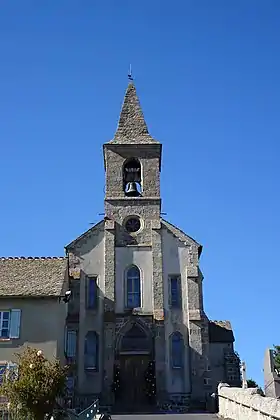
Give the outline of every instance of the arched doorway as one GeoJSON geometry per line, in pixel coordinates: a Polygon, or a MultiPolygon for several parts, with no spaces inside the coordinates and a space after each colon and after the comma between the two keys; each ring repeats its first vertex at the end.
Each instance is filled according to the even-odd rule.
{"type": "Polygon", "coordinates": [[[146,379],[150,363],[153,359],[153,341],[151,333],[140,324],[137,322],[133,322],[126,328],[124,332],[120,334],[117,346],[117,351],[116,358],[119,366],[120,384],[120,391],[116,398],[116,405],[124,412],[139,412],[146,409],[152,402],[147,395],[147,386],[146,379]]]}

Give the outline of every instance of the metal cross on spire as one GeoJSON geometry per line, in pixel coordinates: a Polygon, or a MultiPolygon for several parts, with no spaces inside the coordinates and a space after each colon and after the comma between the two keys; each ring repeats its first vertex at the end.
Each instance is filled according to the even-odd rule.
{"type": "Polygon", "coordinates": [[[128,79],[131,81],[133,81],[132,72],[132,67],[130,63],[129,73],[128,74],[128,79]]]}

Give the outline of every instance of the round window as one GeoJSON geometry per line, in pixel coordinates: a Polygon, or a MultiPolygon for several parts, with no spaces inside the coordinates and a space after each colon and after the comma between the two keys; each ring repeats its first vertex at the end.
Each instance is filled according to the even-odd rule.
{"type": "Polygon", "coordinates": [[[135,233],[140,230],[141,224],[140,219],[137,217],[130,217],[125,223],[125,229],[130,233],[135,233]]]}

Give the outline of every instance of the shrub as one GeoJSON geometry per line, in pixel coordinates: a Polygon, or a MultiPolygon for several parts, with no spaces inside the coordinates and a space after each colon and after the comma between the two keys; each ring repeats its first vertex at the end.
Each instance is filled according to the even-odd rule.
{"type": "Polygon", "coordinates": [[[5,396],[9,403],[10,410],[18,413],[17,417],[23,416],[27,416],[33,420],[42,420],[46,414],[52,414],[55,407],[57,398],[64,395],[65,391],[66,378],[68,369],[67,366],[62,367],[57,359],[51,361],[45,358],[42,351],[28,347],[22,353],[16,355],[18,362],[17,364],[18,368],[16,373],[8,370],[5,378],[1,387],[1,394],[5,396]]]}

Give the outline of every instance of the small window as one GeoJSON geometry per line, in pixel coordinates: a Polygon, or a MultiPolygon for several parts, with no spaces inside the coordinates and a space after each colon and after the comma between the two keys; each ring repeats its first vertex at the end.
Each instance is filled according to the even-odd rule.
{"type": "Polygon", "coordinates": [[[18,378],[18,366],[17,364],[12,362],[8,362],[7,367],[7,371],[6,371],[8,375],[10,381],[11,380],[17,380],[18,378]]]}
{"type": "Polygon", "coordinates": [[[138,267],[134,266],[132,266],[127,270],[126,277],[126,291],[127,289],[126,304],[127,308],[132,308],[130,309],[141,307],[141,300],[140,279],[140,271],[138,267]]]}
{"type": "Polygon", "coordinates": [[[77,331],[75,330],[70,330],[67,328],[66,328],[65,347],[65,353],[68,359],[69,358],[75,358],[76,354],[77,340],[77,331]]]}
{"type": "Polygon", "coordinates": [[[84,364],[85,370],[91,370],[98,371],[99,349],[99,338],[98,334],[94,331],[88,331],[85,338],[84,353],[84,364]]]}
{"type": "Polygon", "coordinates": [[[175,275],[177,276],[170,276],[169,280],[170,286],[170,307],[173,308],[180,308],[181,304],[181,279],[179,275],[175,275]]]}
{"type": "Polygon", "coordinates": [[[135,216],[134,217],[130,217],[130,218],[126,220],[125,225],[125,229],[130,233],[135,233],[139,231],[141,227],[141,222],[139,218],[135,216]]]}
{"type": "Polygon", "coordinates": [[[9,311],[0,311],[0,339],[19,338],[20,331],[21,317],[21,310],[19,309],[13,309],[9,311]]]}
{"type": "Polygon", "coordinates": [[[90,309],[96,309],[97,307],[98,300],[98,296],[97,277],[95,276],[93,277],[88,277],[87,280],[87,308],[90,309]]]}
{"type": "Polygon", "coordinates": [[[9,338],[10,324],[10,311],[1,311],[0,314],[0,338],[9,338]]]}
{"type": "Polygon", "coordinates": [[[182,333],[176,332],[172,334],[171,339],[171,350],[172,368],[179,369],[183,368],[184,362],[183,364],[184,356],[184,342],[181,334],[182,333]]]}
{"type": "Polygon", "coordinates": [[[72,395],[74,390],[75,382],[74,377],[72,376],[68,376],[66,379],[66,387],[67,393],[68,395],[72,395]]]}
{"type": "Polygon", "coordinates": [[[0,363],[0,385],[2,384],[5,376],[7,367],[7,363],[2,363],[4,362],[0,363]]]}
{"type": "Polygon", "coordinates": [[[5,376],[9,378],[9,380],[16,380],[18,377],[18,366],[16,363],[10,362],[0,362],[0,387],[2,383],[5,377],[5,376]]]}

